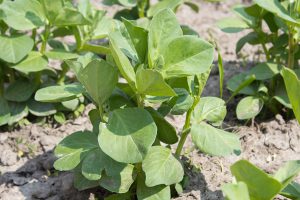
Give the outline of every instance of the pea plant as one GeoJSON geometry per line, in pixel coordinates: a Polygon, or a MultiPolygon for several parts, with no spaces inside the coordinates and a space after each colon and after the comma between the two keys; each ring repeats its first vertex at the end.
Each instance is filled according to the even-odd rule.
{"type": "Polygon", "coordinates": [[[0,2],[0,49],[1,53],[0,58],[0,126],[8,124],[21,123],[23,118],[30,114],[39,117],[43,117],[53,115],[57,122],[61,122],[65,119],[64,112],[72,112],[78,116],[83,109],[84,103],[83,95],[75,99],[56,102],[41,102],[37,101],[33,98],[36,91],[40,88],[51,85],[62,85],[74,81],[66,75],[69,70],[68,65],[62,61],[68,59],[75,59],[81,54],[87,51],[92,51],[98,53],[104,53],[109,49],[104,45],[93,45],[92,40],[101,39],[106,37],[108,28],[106,24],[115,25],[105,15],[104,11],[97,10],[90,5],[89,1],[81,0],[78,5],[74,6],[71,1],[63,0],[5,0],[0,2]],[[62,38],[72,36],[77,43],[63,42],[62,38]],[[49,67],[53,61],[62,63],[60,68],[49,67]]]}
{"type": "Polygon", "coordinates": [[[241,199],[246,200],[253,200],[257,199],[266,200],[270,200],[274,199],[276,195],[281,195],[286,197],[290,199],[299,199],[300,195],[300,185],[292,180],[296,178],[300,171],[300,161],[298,160],[288,162],[282,167],[273,175],[269,175],[248,161],[244,160],[240,160],[231,166],[231,171],[235,178],[235,183],[225,184],[222,188],[223,192],[228,200],[237,200],[241,199]]]}
{"type": "Polygon", "coordinates": [[[234,134],[225,131],[218,128],[222,123],[226,114],[225,102],[221,99],[214,97],[200,97],[210,72],[213,60],[214,46],[197,36],[184,35],[174,13],[169,9],[165,9],[154,15],[147,29],[139,26],[135,22],[124,19],[117,28],[110,31],[108,35],[110,52],[103,60],[91,53],[81,56],[76,60],[67,60],[68,65],[75,71],[79,83],[47,87],[39,90],[35,96],[36,100],[48,101],[69,100],[83,94],[93,101],[96,108],[89,112],[90,121],[93,125],[93,130],[87,130],[73,133],[62,140],[55,149],[55,154],[59,159],[53,164],[57,170],[64,171],[72,170],[75,176],[74,183],[79,190],[100,186],[114,193],[106,199],[154,199],[169,200],[171,196],[171,190],[175,185],[179,186],[184,176],[184,170],[180,158],[187,137],[191,134],[192,140],[199,150],[210,155],[223,156],[240,153],[240,145],[239,138],[234,134]],[[182,115],[186,115],[185,123],[179,135],[170,122],[165,119],[169,115],[182,115]],[[172,145],[178,144],[176,148],[172,145]]]}
{"type": "Polygon", "coordinates": [[[287,1],[269,0],[265,1],[259,0],[254,0],[254,4],[249,6],[238,5],[232,9],[238,17],[224,19],[218,22],[218,26],[224,31],[230,33],[235,33],[244,30],[250,30],[250,32],[239,40],[236,45],[236,53],[239,53],[245,44],[256,45],[260,45],[263,50],[265,57],[265,61],[250,69],[250,70],[234,76],[227,82],[227,88],[233,92],[231,99],[237,94],[247,95],[239,103],[236,109],[238,119],[243,120],[253,118],[263,111],[263,117],[270,111],[275,114],[279,113],[284,114],[288,117],[292,115],[291,112],[292,107],[296,113],[294,115],[299,115],[296,106],[297,102],[292,98],[290,90],[297,91],[296,84],[292,85],[287,83],[287,79],[283,79],[282,74],[287,74],[283,72],[288,70],[299,76],[299,64],[300,54],[299,43],[300,39],[299,35],[300,19],[299,13],[300,5],[300,1],[287,1]]]}
{"type": "Polygon", "coordinates": [[[175,12],[182,4],[189,6],[193,11],[198,12],[199,8],[197,4],[190,0],[161,0],[154,4],[149,0],[133,0],[135,1],[129,0],[103,0],[103,3],[107,5],[112,5],[117,4],[123,7],[125,7],[124,8],[115,14],[115,18],[121,19],[121,17],[122,17],[135,20],[135,19],[148,17],[149,18],[154,16],[155,14],[164,9],[171,9],[175,12]]]}

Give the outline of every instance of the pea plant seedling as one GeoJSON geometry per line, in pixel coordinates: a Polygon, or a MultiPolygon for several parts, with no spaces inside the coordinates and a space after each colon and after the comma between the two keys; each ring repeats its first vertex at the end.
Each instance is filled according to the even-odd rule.
{"type": "Polygon", "coordinates": [[[249,200],[259,199],[266,200],[271,200],[275,198],[279,194],[286,197],[290,199],[298,199],[300,196],[300,185],[293,181],[300,172],[300,161],[298,160],[288,162],[282,167],[273,175],[269,175],[248,161],[244,160],[240,160],[231,166],[231,171],[235,178],[236,183],[231,183],[223,185],[222,190],[228,200],[240,200],[238,199],[249,200]]]}
{"type": "Polygon", "coordinates": [[[294,100],[299,88],[296,77],[300,75],[299,63],[300,55],[299,43],[300,39],[299,34],[300,26],[299,17],[300,1],[281,1],[275,0],[269,1],[255,0],[253,5],[249,6],[238,5],[232,9],[239,18],[228,18],[220,21],[218,24],[223,31],[231,33],[239,32],[246,29],[252,31],[240,39],[236,45],[236,53],[239,53],[246,44],[255,45],[260,45],[263,49],[266,61],[261,63],[247,71],[232,77],[227,84],[228,89],[233,92],[231,99],[238,94],[247,95],[237,104],[236,112],[238,119],[243,120],[253,118],[262,112],[265,117],[269,111],[274,114],[280,113],[288,117],[292,116],[291,108],[299,120],[299,101],[294,100]],[[293,81],[286,78],[287,73],[293,73],[293,81]]]}
{"type": "Polygon", "coordinates": [[[58,159],[53,165],[57,170],[64,171],[72,170],[75,174],[75,186],[81,190],[93,187],[100,186],[114,193],[109,199],[147,199],[158,198],[162,200],[171,200],[171,188],[180,184],[184,176],[184,171],[180,158],[187,137],[191,134],[192,140],[199,150],[210,155],[223,156],[240,153],[240,143],[237,135],[218,129],[226,115],[225,101],[215,97],[201,97],[202,92],[210,73],[214,51],[214,46],[197,36],[184,35],[174,13],[169,9],[165,9],[153,16],[148,28],[141,27],[132,21],[124,20],[118,26],[108,33],[110,54],[107,54],[105,60],[91,54],[83,55],[76,60],[65,61],[74,71],[80,83],[58,86],[47,87],[37,91],[35,99],[46,101],[57,101],[63,99],[71,99],[83,94],[92,100],[96,107],[88,113],[94,129],[74,133],[62,140],[55,149],[55,153],[58,159]],[[183,115],[187,116],[179,137],[172,124],[165,119],[166,115],[183,115]],[[177,148],[173,145],[178,143],[177,148]]]}

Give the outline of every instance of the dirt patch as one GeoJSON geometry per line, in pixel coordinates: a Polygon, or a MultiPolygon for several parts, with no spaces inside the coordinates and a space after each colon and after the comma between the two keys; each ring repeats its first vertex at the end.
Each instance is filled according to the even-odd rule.
{"type": "MultiPolygon", "coordinates": [[[[60,127],[41,126],[36,124],[30,125],[14,131],[0,133],[0,199],[7,200],[34,200],[38,199],[53,200],[73,200],[102,199],[106,192],[100,189],[78,192],[73,186],[73,175],[67,172],[59,173],[53,169],[54,156],[52,151],[56,144],[64,137],[74,132],[92,128],[87,116],[89,105],[83,115],[74,121],[69,121],[60,127]]],[[[273,120],[257,124],[253,127],[240,126],[236,123],[233,110],[229,110],[225,123],[233,125],[229,130],[240,136],[243,151],[240,156],[230,156],[225,158],[208,156],[194,150],[190,137],[185,146],[186,155],[183,160],[188,176],[183,194],[173,200],[224,200],[220,187],[225,183],[233,181],[229,168],[235,161],[243,158],[249,160],[263,169],[271,173],[275,171],[286,161],[300,159],[300,126],[295,120],[286,121],[279,115],[273,120]]],[[[199,13],[191,13],[190,9],[186,7],[180,8],[178,16],[181,23],[189,25],[199,32],[203,38],[216,40],[221,50],[224,59],[226,80],[234,74],[244,70],[258,60],[257,49],[250,49],[246,47],[243,53],[251,63],[237,58],[235,54],[235,44],[244,33],[233,34],[229,35],[221,32],[215,25],[216,20],[233,15],[229,12],[232,5],[242,1],[232,0],[232,1],[216,5],[201,2],[201,9],[199,13]]],[[[218,71],[214,69],[203,94],[205,96],[219,96],[219,84],[218,71]]],[[[169,119],[179,131],[182,126],[184,117],[169,119]]],[[[224,95],[225,99],[229,97],[229,92],[225,90],[224,95]]]]}

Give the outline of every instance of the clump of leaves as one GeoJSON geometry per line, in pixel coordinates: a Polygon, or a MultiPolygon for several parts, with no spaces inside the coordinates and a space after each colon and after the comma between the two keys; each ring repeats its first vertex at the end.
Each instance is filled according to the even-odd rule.
{"type": "Polygon", "coordinates": [[[70,59],[76,59],[82,54],[87,51],[92,51],[98,53],[107,53],[108,47],[90,44],[92,40],[99,39],[107,37],[107,24],[114,25],[111,21],[105,17],[105,12],[93,8],[87,0],[81,0],[77,6],[72,5],[70,1],[64,0],[18,0],[14,1],[8,0],[4,0],[0,5],[0,49],[1,53],[0,58],[0,126],[8,124],[12,125],[30,114],[39,117],[43,117],[55,115],[54,119],[61,123],[65,118],[64,113],[71,112],[77,115],[82,111],[84,100],[82,94],[78,95],[76,99],[64,99],[61,101],[37,101],[33,98],[37,89],[52,85],[62,85],[73,82],[72,77],[65,76],[69,70],[69,66],[62,61],[70,59]],[[76,40],[76,44],[63,42],[60,38],[72,35],[76,40]],[[62,63],[60,69],[56,69],[50,66],[53,60],[62,63]]]}
{"type": "Polygon", "coordinates": [[[291,2],[289,1],[269,0],[265,1],[259,0],[254,0],[254,4],[250,6],[237,5],[232,9],[239,18],[229,18],[219,21],[218,25],[224,31],[230,33],[235,33],[246,29],[252,31],[240,39],[236,45],[236,53],[239,53],[246,44],[255,45],[260,45],[264,51],[266,62],[260,63],[249,71],[234,76],[227,82],[227,88],[233,92],[232,97],[239,94],[246,95],[239,103],[236,110],[238,119],[243,120],[253,118],[264,110],[264,115],[270,111],[275,114],[280,113],[289,116],[292,108],[299,116],[299,111],[295,110],[295,104],[300,104],[291,98],[291,90],[295,91],[300,88],[295,85],[287,84],[285,86],[281,73],[289,69],[299,76],[299,68],[300,50],[299,45],[300,39],[299,34],[300,20],[299,12],[300,4],[299,0],[291,2]]]}
{"type": "Polygon", "coordinates": [[[228,200],[237,200],[241,199],[246,200],[254,200],[258,199],[265,200],[271,200],[275,198],[275,196],[279,194],[288,198],[293,199],[300,199],[300,185],[293,181],[298,175],[300,171],[300,161],[298,160],[288,162],[282,167],[273,175],[267,174],[256,166],[245,160],[240,160],[231,166],[231,172],[235,177],[236,183],[227,184],[222,187],[223,192],[228,200]]]}
{"type": "Polygon", "coordinates": [[[106,54],[106,60],[92,56],[80,56],[77,61],[68,61],[69,66],[74,70],[80,83],[55,87],[49,87],[38,91],[34,98],[45,101],[55,101],[74,98],[82,93],[94,102],[96,109],[90,111],[89,116],[94,129],[74,133],[62,140],[55,149],[55,153],[58,158],[53,167],[62,171],[72,170],[75,174],[75,186],[81,190],[93,187],[100,186],[114,193],[109,199],[129,199],[136,198],[140,200],[157,198],[163,200],[169,200],[171,196],[171,186],[182,182],[184,171],[180,158],[185,141],[190,134],[194,143],[199,150],[210,155],[223,156],[240,153],[240,143],[237,135],[218,129],[226,115],[225,101],[215,97],[201,97],[202,91],[209,76],[213,59],[214,46],[197,36],[184,35],[174,13],[169,9],[165,9],[156,14],[153,18],[148,28],[140,27],[133,21],[123,20],[118,29],[113,29],[109,34],[109,47],[111,54],[106,54]],[[182,115],[186,113],[186,119],[179,138],[174,126],[166,120],[166,115],[182,115]],[[178,143],[177,149],[171,147],[178,143]],[[172,149],[176,150],[174,155],[172,149]]]}

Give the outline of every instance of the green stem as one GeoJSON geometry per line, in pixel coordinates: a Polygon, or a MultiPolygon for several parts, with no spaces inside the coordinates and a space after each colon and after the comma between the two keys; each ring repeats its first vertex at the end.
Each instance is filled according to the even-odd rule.
{"type": "Polygon", "coordinates": [[[104,122],[105,122],[104,115],[104,111],[102,105],[101,105],[99,106],[98,107],[99,113],[101,121],[104,122]]]}
{"type": "Polygon", "coordinates": [[[45,28],[44,35],[41,48],[40,51],[43,55],[46,50],[48,39],[50,35],[51,27],[50,25],[46,25],[45,28]]]}
{"type": "Polygon", "coordinates": [[[31,37],[35,42],[36,38],[37,30],[35,29],[32,30],[32,35],[31,37]]]}
{"type": "Polygon", "coordinates": [[[90,51],[94,53],[101,54],[110,54],[110,49],[107,47],[95,45],[88,44],[84,44],[79,50],[80,51],[90,51]]]}
{"type": "Polygon", "coordinates": [[[2,69],[0,66],[0,97],[3,96],[4,90],[4,74],[2,69]]]}
{"type": "Polygon", "coordinates": [[[82,45],[81,35],[79,31],[78,27],[73,27],[73,31],[76,42],[76,45],[78,50],[81,49],[82,45]]]}
{"type": "Polygon", "coordinates": [[[268,50],[264,41],[260,44],[262,44],[263,50],[266,56],[267,61],[271,60],[270,59],[270,55],[268,50]]]}
{"type": "Polygon", "coordinates": [[[294,59],[295,51],[295,44],[294,40],[293,27],[290,27],[289,30],[289,50],[287,67],[291,69],[295,68],[294,67],[294,63],[295,57],[294,59]]]}
{"type": "Polygon", "coordinates": [[[176,150],[175,155],[178,157],[180,157],[183,147],[190,132],[191,121],[191,117],[194,110],[194,109],[199,102],[200,100],[200,96],[198,96],[194,98],[194,102],[192,106],[188,111],[186,115],[185,123],[182,130],[182,134],[176,150]]]}
{"type": "Polygon", "coordinates": [[[68,66],[67,66],[63,64],[62,67],[62,71],[60,73],[59,79],[57,81],[58,86],[59,85],[63,85],[65,80],[66,74],[69,70],[68,66]]]}
{"type": "Polygon", "coordinates": [[[139,108],[144,108],[144,99],[142,95],[137,95],[137,103],[139,108]]]}

